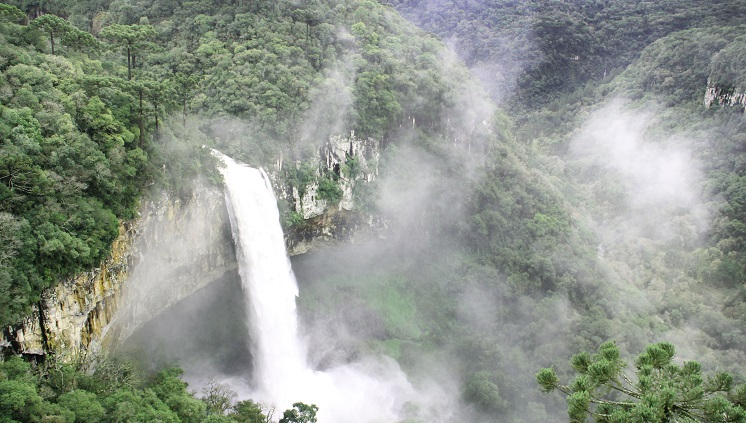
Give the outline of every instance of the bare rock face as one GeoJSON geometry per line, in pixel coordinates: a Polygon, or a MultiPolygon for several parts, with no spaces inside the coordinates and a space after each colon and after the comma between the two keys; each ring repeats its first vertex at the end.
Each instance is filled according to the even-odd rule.
{"type": "Polygon", "coordinates": [[[200,184],[193,190],[190,198],[182,199],[163,194],[159,199],[145,203],[142,208],[136,238],[132,247],[132,254],[135,258],[130,275],[122,292],[121,303],[106,339],[116,344],[127,338],[139,327],[165,310],[228,272],[235,272],[237,268],[229,220],[222,190],[217,187],[200,184]]]}
{"type": "Polygon", "coordinates": [[[182,199],[162,193],[142,202],[139,219],[120,226],[120,235],[114,243],[111,256],[98,268],[63,281],[56,286],[44,292],[34,312],[19,325],[5,330],[0,346],[16,354],[43,355],[52,352],[70,360],[85,354],[95,353],[102,345],[115,344],[125,339],[139,327],[169,307],[237,267],[230,232],[230,226],[221,188],[198,184],[189,198],[182,199]]]}
{"type": "Polygon", "coordinates": [[[363,140],[356,137],[353,132],[345,136],[335,136],[319,149],[317,156],[307,160],[284,163],[282,159],[276,163],[271,175],[278,199],[287,201],[291,206],[292,212],[301,219],[291,224],[285,234],[286,244],[290,255],[296,255],[337,242],[350,242],[356,237],[377,233],[384,225],[381,220],[361,210],[359,194],[361,187],[374,181],[378,175],[378,167],[381,151],[379,141],[372,139],[363,140]],[[324,198],[321,192],[321,181],[325,178],[334,182],[340,191],[341,197],[335,201],[324,198]],[[311,181],[305,184],[299,184],[297,180],[288,176],[288,168],[294,172],[304,167],[313,170],[311,181]]]}
{"type": "Polygon", "coordinates": [[[746,92],[740,91],[734,87],[724,85],[716,84],[708,80],[708,85],[704,97],[704,103],[705,107],[709,108],[714,104],[722,106],[740,107],[746,111],[746,92]]]}

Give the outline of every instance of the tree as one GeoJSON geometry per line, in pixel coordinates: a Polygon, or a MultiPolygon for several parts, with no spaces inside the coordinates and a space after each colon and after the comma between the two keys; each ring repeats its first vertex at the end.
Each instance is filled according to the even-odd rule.
{"type": "Polygon", "coordinates": [[[0,22],[7,22],[11,23],[22,24],[26,22],[27,18],[25,14],[19,9],[11,5],[5,4],[0,4],[0,22]]]}
{"type": "Polygon", "coordinates": [[[213,380],[209,382],[207,386],[202,389],[203,396],[202,400],[207,404],[207,414],[217,414],[224,415],[233,405],[233,401],[238,395],[226,384],[219,383],[213,380]]]}
{"type": "Polygon", "coordinates": [[[78,423],[88,422],[93,423],[101,421],[104,415],[104,409],[98,400],[95,394],[87,391],[77,389],[64,394],[59,397],[57,403],[66,409],[73,411],[75,414],[75,422],[78,423]]]}
{"type": "Polygon", "coordinates": [[[649,345],[635,360],[636,376],[632,377],[625,372],[626,362],[621,359],[619,350],[614,342],[606,342],[600,346],[597,353],[592,355],[587,352],[577,353],[571,360],[572,367],[579,374],[570,385],[561,385],[554,369],[544,368],[536,374],[536,379],[543,392],[548,393],[557,390],[567,395],[568,411],[571,422],[585,422],[588,417],[599,423],[646,422],[746,422],[746,412],[743,407],[746,396],[746,384],[732,390],[733,376],[722,372],[704,380],[699,363],[692,361],[684,362],[681,366],[673,363],[675,349],[672,344],[664,342],[649,345]]]}
{"type": "Polygon", "coordinates": [[[179,97],[180,97],[182,104],[182,112],[183,124],[186,125],[186,118],[187,100],[192,91],[199,83],[201,79],[198,75],[192,74],[188,75],[182,72],[176,72],[173,77],[173,84],[179,97]]]}
{"type": "Polygon", "coordinates": [[[31,22],[29,26],[32,28],[37,29],[48,34],[51,47],[51,53],[55,55],[55,36],[61,36],[64,44],[78,48],[87,47],[91,47],[96,45],[96,41],[90,33],[78,29],[66,20],[51,14],[44,14],[31,22]]]}
{"type": "Polygon", "coordinates": [[[121,47],[126,49],[127,53],[128,75],[128,80],[132,80],[132,68],[135,67],[135,57],[137,52],[148,45],[148,40],[156,35],[156,29],[149,25],[130,25],[112,24],[102,29],[100,33],[101,37],[108,40],[121,47]]]}
{"type": "Polygon", "coordinates": [[[481,409],[490,412],[494,412],[505,406],[505,401],[499,395],[498,386],[492,380],[490,373],[485,371],[481,371],[474,374],[468,381],[464,390],[464,398],[471,403],[477,404],[481,409]]]}
{"type": "Polygon", "coordinates": [[[238,401],[233,407],[232,412],[228,415],[235,421],[249,423],[268,423],[272,421],[273,407],[268,408],[259,403],[250,400],[238,401]]]}
{"type": "Polygon", "coordinates": [[[300,402],[293,403],[293,408],[287,410],[283,413],[283,417],[279,421],[279,423],[317,423],[316,412],[318,411],[318,407],[314,404],[310,405],[300,402]]]}

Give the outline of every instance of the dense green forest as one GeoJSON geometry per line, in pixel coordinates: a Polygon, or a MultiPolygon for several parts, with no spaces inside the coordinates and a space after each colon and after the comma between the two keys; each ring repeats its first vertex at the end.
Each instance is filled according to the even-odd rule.
{"type": "MultiPolygon", "coordinates": [[[[567,405],[560,395],[542,395],[540,388],[568,394],[571,421],[669,421],[642,406],[613,410],[584,398],[608,387],[624,365],[621,358],[638,354],[639,372],[667,369],[671,383],[692,384],[692,390],[646,392],[641,378],[634,398],[683,397],[700,388],[702,373],[716,381],[719,370],[733,374],[733,383],[706,385],[702,395],[691,400],[715,400],[700,421],[716,421],[725,408],[740,422],[744,383],[746,274],[744,107],[717,101],[705,108],[704,97],[709,86],[723,95],[743,93],[746,10],[742,1],[10,1],[0,5],[0,326],[16,323],[28,312],[43,290],[65,276],[94,267],[107,255],[119,223],[135,216],[141,194],[147,185],[184,193],[199,173],[215,179],[214,162],[199,146],[205,143],[243,161],[263,166],[285,153],[302,161],[331,136],[353,132],[361,138],[372,137],[383,144],[379,179],[366,186],[364,201],[371,212],[388,219],[387,239],[329,249],[293,259],[302,291],[298,302],[314,362],[325,363],[325,343],[341,345],[349,358],[362,353],[384,353],[396,359],[415,382],[431,380],[454,386],[459,409],[454,416],[467,421],[567,421],[567,405]],[[669,367],[676,343],[679,357],[700,364],[669,367]],[[588,370],[603,360],[606,379],[588,370]],[[647,368],[644,354],[663,356],[647,368]],[[558,383],[580,373],[571,386],[558,383]],[[533,376],[545,366],[539,387],[533,376]]],[[[50,362],[35,368],[12,358],[0,364],[0,418],[29,421],[57,415],[62,421],[266,421],[268,411],[249,401],[237,402],[226,386],[212,384],[197,400],[180,379],[180,371],[156,366],[140,373],[127,364],[107,361],[93,372],[50,362]]]]}
{"type": "Polygon", "coordinates": [[[224,422],[267,423],[279,416],[282,423],[312,423],[316,421],[314,406],[296,402],[292,408],[283,412],[282,416],[272,408],[247,400],[236,400],[236,394],[226,385],[214,382],[203,388],[201,398],[197,400],[193,392],[187,391],[187,384],[181,380],[182,369],[167,367],[156,372],[146,371],[129,363],[109,359],[99,363],[94,372],[84,372],[73,363],[60,363],[50,360],[34,369],[19,357],[13,357],[0,364],[0,418],[5,422],[117,422],[224,422]]]}
{"type": "Polygon", "coordinates": [[[643,1],[581,1],[561,0],[545,2],[532,0],[463,2],[432,0],[396,0],[391,2],[406,17],[422,27],[449,41],[465,62],[495,95],[498,101],[511,101],[513,107],[544,105],[548,102],[583,87],[590,80],[600,80],[617,74],[638,58],[641,51],[657,40],[676,31],[697,27],[719,27],[743,24],[746,7],[742,2],[729,0],[711,1],[666,0],[653,2],[643,1]]]}
{"type": "Polygon", "coordinates": [[[137,124],[141,115],[135,95],[137,88],[124,79],[118,78],[105,68],[112,63],[99,61],[92,55],[102,47],[90,34],[53,15],[27,23],[26,15],[14,7],[2,4],[2,75],[0,82],[2,88],[1,123],[2,138],[0,188],[3,246],[0,264],[0,322],[5,325],[19,321],[29,310],[29,305],[38,300],[40,292],[63,277],[94,267],[108,254],[112,242],[118,234],[118,220],[134,217],[138,195],[147,180],[148,153],[137,124]],[[58,41],[54,54],[46,54],[49,39],[58,41]]]}
{"type": "Polygon", "coordinates": [[[8,240],[3,256],[3,324],[16,322],[38,298],[39,292],[59,278],[96,265],[104,257],[117,232],[116,218],[131,219],[145,181],[156,179],[177,191],[208,156],[192,151],[207,139],[221,149],[250,163],[265,163],[290,146],[320,145],[330,134],[356,130],[359,135],[389,138],[405,118],[424,122],[423,131],[438,131],[439,116],[459,102],[454,86],[467,78],[464,68],[442,69],[419,65],[434,62],[440,44],[431,37],[416,37],[417,43],[404,43],[399,39],[414,34],[414,28],[392,20],[392,12],[369,3],[345,7],[330,5],[307,11],[285,4],[224,5],[216,10],[208,4],[164,9],[159,4],[134,12],[115,2],[109,12],[99,12],[99,5],[80,3],[55,5],[60,9],[44,10],[42,5],[18,4],[30,14],[46,11],[69,15],[69,21],[50,15],[31,20],[12,6],[4,5],[3,33],[5,41],[3,71],[4,101],[3,228],[8,240]],[[184,131],[186,114],[199,116],[199,127],[184,131]],[[181,112],[182,126],[162,121],[181,112]],[[97,24],[96,38],[72,25],[70,20],[90,31],[97,24]],[[342,35],[337,28],[349,21],[351,34],[342,35]],[[342,84],[353,73],[357,75],[353,88],[342,84]],[[311,127],[303,124],[306,118],[325,123],[311,127]],[[327,99],[330,90],[347,99],[327,99]],[[193,141],[174,142],[177,133],[193,141]],[[153,134],[160,136],[160,143],[153,143],[153,134]]]}

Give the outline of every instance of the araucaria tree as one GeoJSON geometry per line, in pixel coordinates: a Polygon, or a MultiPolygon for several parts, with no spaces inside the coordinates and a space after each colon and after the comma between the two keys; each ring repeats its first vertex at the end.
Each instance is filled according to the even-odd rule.
{"type": "MultiPolygon", "coordinates": [[[[55,55],[55,37],[62,37],[63,43],[76,48],[95,47],[97,43],[94,37],[89,33],[78,29],[66,20],[57,16],[49,14],[44,14],[31,22],[28,26],[48,34],[51,48],[51,53],[55,55]]],[[[4,10],[8,10],[6,7],[4,10]]]]}
{"type": "Polygon", "coordinates": [[[596,355],[582,352],[572,357],[571,365],[579,374],[570,385],[562,385],[554,370],[546,367],[536,374],[536,378],[542,390],[547,393],[558,390],[567,395],[569,417],[571,422],[625,423],[634,422],[665,423],[663,422],[746,422],[746,412],[743,407],[746,402],[746,384],[733,389],[733,376],[721,372],[704,380],[699,363],[691,361],[678,365],[674,363],[675,349],[672,344],[663,342],[650,345],[635,359],[635,375],[626,374],[626,361],[621,359],[619,350],[614,342],[606,342],[600,346],[596,355]]]}
{"type": "Polygon", "coordinates": [[[129,25],[113,24],[103,28],[99,34],[101,38],[108,40],[116,45],[125,49],[127,54],[128,76],[128,80],[132,80],[132,70],[135,66],[135,58],[138,52],[149,45],[148,40],[155,36],[156,32],[152,26],[146,25],[129,25]]]}

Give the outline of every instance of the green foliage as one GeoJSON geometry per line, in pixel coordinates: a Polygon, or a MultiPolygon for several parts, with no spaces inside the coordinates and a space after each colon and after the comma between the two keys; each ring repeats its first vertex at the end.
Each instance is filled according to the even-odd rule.
{"type": "Polygon", "coordinates": [[[517,93],[513,104],[518,107],[545,105],[552,100],[582,88],[588,81],[599,81],[620,71],[635,61],[642,50],[662,37],[685,29],[732,26],[744,23],[744,6],[742,2],[732,0],[715,3],[694,3],[684,0],[669,0],[646,3],[631,1],[599,2],[584,3],[567,0],[537,3],[526,0],[508,2],[494,1],[455,4],[451,7],[440,7],[435,3],[418,0],[398,0],[393,2],[396,8],[420,26],[454,42],[460,55],[467,64],[489,77],[483,79],[498,99],[517,93]],[[495,73],[503,78],[494,78],[495,73]]]}
{"type": "Polygon", "coordinates": [[[722,372],[706,379],[702,377],[699,363],[691,361],[678,365],[673,363],[676,348],[670,343],[649,344],[635,360],[635,378],[627,374],[625,369],[627,365],[614,342],[605,342],[594,355],[584,352],[576,354],[571,361],[572,367],[579,374],[570,385],[562,385],[553,369],[545,368],[535,375],[541,390],[547,393],[557,390],[567,395],[568,413],[572,422],[585,422],[588,416],[597,422],[629,422],[633,421],[658,422],[690,421],[713,422],[727,421],[734,422],[746,422],[746,411],[737,403],[729,401],[727,397],[732,389],[732,376],[722,372]]]}
{"type": "Polygon", "coordinates": [[[127,25],[113,24],[102,29],[99,36],[126,50],[127,58],[127,79],[132,80],[132,69],[135,65],[136,61],[136,56],[152,45],[147,41],[156,35],[156,31],[151,25],[127,25]]]}
{"type": "MultiPolygon", "coordinates": [[[[304,301],[333,314],[341,303],[355,308],[355,322],[408,367],[425,366],[418,354],[435,350],[452,355],[466,401],[500,418],[520,410],[522,421],[545,421],[551,408],[528,399],[519,377],[545,356],[562,354],[567,343],[586,347],[623,329],[626,345],[641,344],[670,326],[696,323],[708,338],[700,344],[733,350],[728,366],[735,366],[746,339],[736,323],[693,297],[690,278],[737,290],[744,279],[742,117],[739,110],[699,111],[662,119],[661,132],[698,123],[713,145],[699,144],[697,154],[709,158],[706,188],[717,209],[707,248],[693,254],[672,248],[663,253],[641,241],[626,252],[644,266],[633,269],[605,268],[577,204],[586,199],[579,191],[589,187],[600,210],[622,210],[624,185],[591,172],[594,184],[575,190],[559,182],[577,169],[567,163],[567,142],[593,105],[611,93],[697,111],[708,77],[729,95],[742,89],[742,4],[735,2],[568,2],[393,2],[405,11],[424,10],[420,23],[441,34],[450,34],[470,65],[484,66],[491,79],[519,80],[515,127],[507,116],[497,113],[492,126],[457,125],[474,108],[463,103],[466,71],[444,52],[441,43],[403,21],[387,6],[368,1],[314,2],[244,2],[12,2],[24,11],[0,4],[0,325],[18,321],[55,279],[97,265],[106,255],[120,219],[134,217],[141,187],[152,181],[185,197],[191,179],[214,167],[214,159],[199,145],[216,145],[230,155],[259,165],[277,159],[282,151],[318,144],[334,134],[352,131],[387,145],[377,185],[355,184],[352,196],[368,211],[387,213],[396,234],[386,245],[394,253],[372,269],[348,277],[339,275],[304,301]],[[91,39],[77,28],[91,28],[111,48],[102,52],[85,48],[91,39]],[[56,41],[73,48],[55,50],[56,57],[38,54],[56,41]],[[640,299],[640,310],[619,304],[622,297],[640,299]],[[516,64],[516,69],[489,68],[493,59],[516,64]],[[26,14],[40,17],[25,27],[26,14]]],[[[30,412],[74,420],[73,412],[54,402],[63,397],[76,404],[86,402],[77,392],[95,392],[109,419],[124,421],[199,421],[209,409],[211,420],[258,420],[256,404],[231,405],[233,398],[217,391],[204,402],[191,397],[175,372],[150,378],[144,391],[128,369],[109,368],[87,378],[64,366],[47,368],[41,402],[19,385],[14,388],[30,412]]],[[[572,361],[582,374],[570,399],[574,419],[585,419],[585,408],[594,406],[590,389],[611,380],[620,360],[586,355],[572,361]]],[[[303,195],[311,183],[319,182],[318,197],[336,204],[342,195],[334,176],[286,159],[286,180],[303,195]]],[[[725,308],[729,318],[746,320],[742,290],[725,308]]],[[[657,402],[637,406],[640,419],[655,419],[657,402]]],[[[542,370],[542,386],[548,389],[560,384],[555,372],[542,370]]],[[[340,177],[355,177],[358,165],[351,159],[342,168],[340,177]]],[[[283,213],[285,224],[302,223],[299,212],[283,213]]],[[[664,348],[645,359],[654,364],[667,357],[664,348]]],[[[641,372],[641,385],[657,376],[641,372]]],[[[715,397],[710,412],[724,408],[715,397]]]]}
{"type": "Polygon", "coordinates": [[[61,395],[57,400],[57,404],[66,409],[72,411],[75,415],[75,423],[92,422],[101,422],[104,415],[104,410],[94,393],[81,390],[74,390],[61,395]]]}
{"type": "Polygon", "coordinates": [[[57,16],[50,14],[44,14],[30,22],[29,27],[46,33],[49,37],[51,49],[51,53],[55,55],[55,38],[60,37],[64,45],[74,47],[79,49],[86,47],[97,47],[97,40],[88,32],[82,31],[74,26],[66,20],[57,16]]]}
{"type": "Polygon", "coordinates": [[[246,423],[268,423],[268,418],[261,405],[251,400],[243,400],[234,404],[230,414],[228,415],[235,421],[246,423]]]}
{"type": "Polygon", "coordinates": [[[279,421],[279,423],[316,423],[317,421],[316,414],[319,408],[314,404],[308,405],[304,403],[298,402],[293,404],[293,408],[287,410],[283,413],[283,417],[279,421]]]}
{"type": "Polygon", "coordinates": [[[317,198],[321,200],[326,200],[332,205],[338,204],[341,200],[343,195],[343,191],[339,186],[338,182],[334,180],[328,175],[323,175],[318,181],[317,198]]]}
{"type": "Polygon", "coordinates": [[[475,404],[486,412],[493,412],[498,411],[505,406],[504,401],[500,398],[497,384],[493,382],[489,373],[482,371],[475,374],[467,381],[463,396],[469,402],[475,404]]]}
{"type": "Polygon", "coordinates": [[[159,371],[152,380],[152,389],[159,399],[169,407],[179,418],[180,422],[201,422],[207,411],[206,403],[197,399],[191,394],[186,391],[187,384],[179,378],[183,375],[182,369],[174,368],[159,371]]]}
{"type": "Polygon", "coordinates": [[[301,225],[304,221],[303,215],[298,212],[291,210],[286,210],[282,215],[282,222],[283,228],[287,228],[299,225],[301,225]]]}
{"type": "Polygon", "coordinates": [[[21,24],[25,23],[27,19],[26,15],[22,11],[16,7],[8,4],[0,4],[0,21],[4,23],[21,24]]]}
{"type": "MultiPolygon", "coordinates": [[[[103,356],[96,370],[89,376],[83,369],[86,363],[65,364],[51,357],[43,364],[31,365],[20,357],[12,356],[0,363],[0,421],[100,422],[155,421],[179,423],[220,422],[270,423],[274,408],[261,405],[251,400],[234,402],[236,394],[223,384],[212,382],[203,391],[204,397],[199,399],[187,390],[187,385],[181,378],[183,371],[178,368],[167,368],[147,375],[131,363],[103,356]]],[[[288,415],[288,422],[315,422],[317,407],[297,403],[288,415]]]]}
{"type": "Polygon", "coordinates": [[[294,163],[286,164],[284,167],[285,179],[287,184],[291,187],[297,189],[300,199],[304,197],[310,184],[317,180],[318,169],[310,162],[301,162],[298,166],[294,163]]]}

